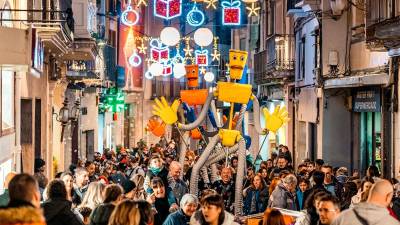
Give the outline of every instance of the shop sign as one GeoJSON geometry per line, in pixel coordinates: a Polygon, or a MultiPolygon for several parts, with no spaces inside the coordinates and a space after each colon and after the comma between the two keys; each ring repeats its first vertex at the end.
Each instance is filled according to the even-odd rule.
{"type": "Polygon", "coordinates": [[[356,112],[380,112],[381,110],[381,102],[380,89],[378,88],[370,88],[368,89],[361,89],[356,91],[353,97],[353,111],[356,112]]]}

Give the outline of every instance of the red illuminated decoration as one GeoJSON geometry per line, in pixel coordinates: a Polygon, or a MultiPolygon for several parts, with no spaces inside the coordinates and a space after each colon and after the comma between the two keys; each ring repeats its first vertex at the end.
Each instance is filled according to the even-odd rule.
{"type": "Polygon", "coordinates": [[[165,76],[171,75],[173,72],[172,64],[169,64],[170,58],[169,54],[170,54],[168,46],[166,46],[158,39],[152,39],[150,43],[151,48],[150,50],[151,54],[151,58],[154,62],[158,62],[162,64],[163,66],[163,71],[162,75],[165,76]]]}
{"type": "Polygon", "coordinates": [[[208,50],[204,49],[202,50],[196,50],[195,53],[196,64],[200,66],[208,66],[208,50]]]}
{"type": "Polygon", "coordinates": [[[180,16],[182,12],[182,4],[181,0],[154,0],[154,15],[161,18],[169,20],[170,19],[180,16]]]}
{"type": "Polygon", "coordinates": [[[229,2],[225,1],[221,3],[221,4],[223,8],[223,21],[222,21],[224,25],[240,25],[241,10],[240,7],[241,4],[240,1],[229,2]]]}

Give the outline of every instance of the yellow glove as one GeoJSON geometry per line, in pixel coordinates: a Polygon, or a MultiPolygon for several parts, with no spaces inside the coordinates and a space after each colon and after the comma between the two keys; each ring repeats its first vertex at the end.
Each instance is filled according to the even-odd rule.
{"type": "Polygon", "coordinates": [[[177,113],[180,102],[179,100],[174,100],[174,101],[170,107],[168,103],[164,97],[161,97],[161,102],[157,97],[155,100],[156,105],[153,105],[153,110],[154,108],[153,114],[158,116],[167,124],[171,125],[177,122],[178,118],[177,113]]]}
{"type": "Polygon", "coordinates": [[[290,120],[288,117],[288,113],[286,107],[284,107],[280,108],[279,104],[275,109],[273,113],[271,115],[267,108],[264,108],[263,111],[266,123],[266,129],[275,133],[286,123],[290,120]]]}

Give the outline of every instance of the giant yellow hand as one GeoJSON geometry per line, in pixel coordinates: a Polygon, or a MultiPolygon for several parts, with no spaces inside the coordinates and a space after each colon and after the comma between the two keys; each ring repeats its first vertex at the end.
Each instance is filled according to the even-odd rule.
{"type": "Polygon", "coordinates": [[[275,133],[286,123],[290,120],[288,117],[288,113],[286,107],[284,107],[280,108],[279,104],[275,109],[273,113],[271,114],[267,108],[264,108],[263,111],[266,123],[266,129],[275,133]]]}
{"type": "Polygon", "coordinates": [[[153,110],[154,108],[153,114],[158,116],[167,124],[171,125],[177,122],[178,118],[177,113],[180,102],[179,100],[174,100],[174,101],[170,107],[168,103],[164,97],[161,97],[161,102],[157,97],[155,100],[156,105],[153,105],[153,110]]]}

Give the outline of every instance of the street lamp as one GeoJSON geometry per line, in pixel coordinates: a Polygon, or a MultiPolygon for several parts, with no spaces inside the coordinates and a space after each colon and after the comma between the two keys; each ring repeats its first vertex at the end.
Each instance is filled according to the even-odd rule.
{"type": "Polygon", "coordinates": [[[57,114],[53,112],[53,115],[56,115],[56,119],[59,123],[60,121],[63,127],[64,126],[68,124],[69,118],[69,114],[68,103],[69,103],[68,99],[64,99],[63,106],[60,110],[58,114],[57,114]]]}
{"type": "Polygon", "coordinates": [[[71,114],[69,115],[69,119],[72,121],[77,121],[79,117],[80,113],[80,103],[79,99],[75,101],[74,105],[71,110],[71,114]]]}

